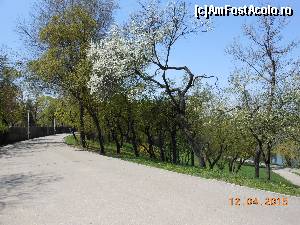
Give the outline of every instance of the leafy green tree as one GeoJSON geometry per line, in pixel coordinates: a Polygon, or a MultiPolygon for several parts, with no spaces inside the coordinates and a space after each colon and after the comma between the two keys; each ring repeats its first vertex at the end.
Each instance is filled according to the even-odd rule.
{"type": "Polygon", "coordinates": [[[299,144],[298,142],[293,140],[294,139],[289,139],[291,140],[286,140],[286,141],[277,145],[274,151],[276,153],[282,156],[285,161],[286,166],[291,167],[299,166],[300,154],[300,149],[299,144]]]}
{"type": "Polygon", "coordinates": [[[55,14],[51,17],[46,25],[42,27],[39,33],[39,41],[47,48],[38,59],[33,61],[29,65],[31,70],[41,79],[48,83],[52,84],[60,89],[64,93],[73,97],[78,102],[80,119],[81,142],[84,147],[85,145],[84,114],[86,109],[94,121],[98,134],[100,145],[100,152],[104,155],[104,145],[103,136],[100,124],[98,111],[98,103],[94,97],[89,92],[87,85],[91,71],[91,65],[86,55],[86,51],[89,46],[90,40],[98,36],[103,27],[99,27],[99,22],[85,6],[79,5],[72,5],[64,9],[62,13],[55,14]]]}
{"type": "Polygon", "coordinates": [[[9,127],[22,123],[22,117],[23,109],[21,100],[22,92],[20,88],[17,84],[17,80],[20,75],[20,73],[9,61],[6,55],[0,55],[0,131],[3,131],[9,127]]]}
{"type": "Polygon", "coordinates": [[[58,123],[58,118],[56,118],[56,113],[58,109],[58,105],[59,99],[51,97],[52,96],[41,96],[36,100],[37,110],[37,124],[40,126],[44,127],[51,126],[51,127],[54,126],[54,119],[56,119],[57,120],[56,122],[58,123]]]}
{"type": "MultiPolygon", "coordinates": [[[[128,132],[128,124],[127,119],[126,106],[124,103],[125,96],[121,94],[115,94],[115,95],[111,97],[108,101],[105,102],[105,106],[101,107],[105,110],[103,110],[103,115],[107,129],[109,131],[105,132],[109,135],[109,140],[111,136],[111,139],[115,142],[116,146],[116,150],[119,155],[121,153],[121,149],[123,146],[124,141],[125,137],[128,132]]],[[[127,136],[127,142],[129,138],[127,136]]]]}
{"type": "Polygon", "coordinates": [[[244,127],[249,130],[251,134],[256,141],[255,166],[255,176],[259,178],[259,164],[262,157],[267,169],[268,179],[270,179],[271,173],[270,165],[272,152],[278,143],[282,141],[286,136],[284,130],[290,123],[287,116],[287,111],[288,105],[293,104],[293,98],[288,97],[292,94],[290,87],[290,82],[293,78],[299,69],[294,70],[297,60],[286,61],[290,53],[296,46],[296,42],[282,43],[282,37],[283,29],[286,25],[285,19],[265,16],[260,18],[256,26],[244,26],[244,34],[248,41],[248,46],[244,47],[237,43],[235,43],[226,51],[230,54],[245,68],[238,71],[232,75],[231,82],[233,90],[239,101],[237,108],[240,110],[239,114],[244,116],[244,127]]]}

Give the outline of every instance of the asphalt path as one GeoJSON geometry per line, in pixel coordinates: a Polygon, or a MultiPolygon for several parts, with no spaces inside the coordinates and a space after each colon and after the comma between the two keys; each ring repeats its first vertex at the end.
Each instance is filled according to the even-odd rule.
{"type": "Polygon", "coordinates": [[[98,155],[93,153],[77,150],[64,144],[63,139],[64,135],[55,135],[18,143],[0,148],[0,225],[7,225],[156,225],[211,225],[244,224],[263,225],[267,224],[278,225],[300,225],[300,198],[228,184],[224,182],[185,175],[98,155]],[[273,206],[265,205],[266,198],[287,198],[288,206],[273,206]],[[258,198],[259,205],[246,205],[247,198],[258,198]],[[240,205],[231,205],[230,198],[240,198],[240,205]]]}
{"type": "Polygon", "coordinates": [[[298,169],[286,168],[277,168],[279,169],[275,169],[272,171],[280,175],[291,182],[292,183],[300,187],[300,175],[297,174],[300,174],[300,171],[298,169]]]}

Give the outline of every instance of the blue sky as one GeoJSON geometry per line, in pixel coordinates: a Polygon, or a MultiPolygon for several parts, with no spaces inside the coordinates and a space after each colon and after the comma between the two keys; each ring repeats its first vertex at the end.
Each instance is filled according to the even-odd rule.
{"type": "MultiPolygon", "coordinates": [[[[234,68],[233,60],[223,50],[232,42],[234,38],[241,35],[241,26],[245,23],[254,23],[255,17],[238,17],[230,16],[228,17],[215,17],[213,22],[214,29],[206,33],[201,33],[197,36],[180,41],[173,53],[172,62],[177,65],[187,65],[196,73],[218,76],[221,85],[226,86],[227,80],[230,73],[234,68]]],[[[35,0],[0,0],[0,47],[4,46],[10,49],[21,54],[24,50],[23,44],[16,31],[16,24],[19,18],[28,18],[30,11],[35,0]]],[[[290,18],[291,22],[285,31],[285,37],[292,40],[296,39],[300,40],[300,31],[299,27],[300,17],[300,5],[298,0],[279,0],[271,2],[273,6],[292,6],[295,15],[290,18]]],[[[221,0],[187,0],[191,5],[191,13],[194,13],[194,5],[208,5],[223,6],[227,4],[234,6],[241,6],[253,4],[258,6],[261,4],[256,0],[229,0],[225,1],[221,0]]],[[[131,12],[139,6],[136,0],[119,0],[120,9],[116,11],[116,21],[121,22],[126,20],[131,12]]],[[[294,53],[298,58],[300,55],[300,50],[299,48],[294,53]]]]}

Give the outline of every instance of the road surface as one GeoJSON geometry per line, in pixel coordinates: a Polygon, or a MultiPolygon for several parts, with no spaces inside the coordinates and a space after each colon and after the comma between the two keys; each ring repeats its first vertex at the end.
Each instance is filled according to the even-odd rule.
{"type": "Polygon", "coordinates": [[[56,135],[18,143],[10,146],[0,148],[0,225],[7,225],[156,225],[205,225],[248,224],[263,225],[267,224],[278,225],[298,225],[300,220],[300,198],[280,195],[273,193],[234,185],[223,182],[185,175],[148,167],[83,151],[79,151],[64,144],[63,139],[64,135],[56,135]],[[246,198],[258,198],[263,204],[266,197],[288,197],[288,206],[270,206],[256,205],[248,206],[244,205],[246,198]],[[243,203],[239,206],[230,206],[229,197],[239,197],[243,203]]]}
{"type": "Polygon", "coordinates": [[[279,169],[275,169],[272,171],[280,175],[291,182],[292,183],[298,186],[300,186],[300,175],[293,173],[293,171],[295,171],[299,173],[300,173],[299,170],[295,169],[287,168],[277,168],[279,169]]]}

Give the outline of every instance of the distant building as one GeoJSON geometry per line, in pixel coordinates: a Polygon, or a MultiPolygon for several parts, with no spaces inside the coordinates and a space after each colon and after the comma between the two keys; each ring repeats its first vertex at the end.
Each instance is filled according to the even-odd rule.
{"type": "Polygon", "coordinates": [[[279,166],[283,166],[284,164],[284,159],[281,155],[277,154],[275,155],[277,156],[273,156],[271,161],[273,165],[274,164],[279,165],[279,166]]]}

